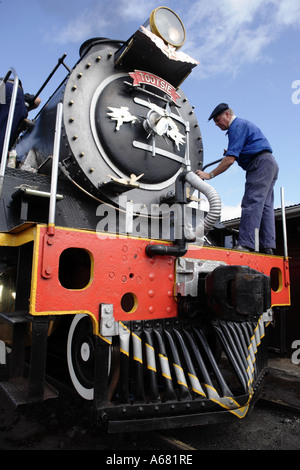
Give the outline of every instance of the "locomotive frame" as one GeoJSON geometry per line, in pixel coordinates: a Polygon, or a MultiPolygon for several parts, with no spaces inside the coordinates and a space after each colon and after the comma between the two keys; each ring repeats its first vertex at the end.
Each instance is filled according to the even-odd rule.
{"type": "Polygon", "coordinates": [[[289,304],[289,269],[286,257],[241,252],[217,246],[205,246],[205,236],[214,226],[220,215],[220,200],[214,189],[199,179],[192,170],[202,165],[203,151],[201,133],[192,108],[179,86],[197,63],[158,36],[144,25],[126,43],[96,38],[83,44],[80,51],[81,58],[41,112],[32,129],[25,131],[16,147],[18,155],[25,156],[24,168],[6,169],[1,200],[0,252],[2,267],[1,280],[0,347],[0,394],[16,406],[56,397],[57,393],[49,378],[55,374],[59,352],[63,350],[59,360],[67,370],[71,384],[93,412],[94,421],[105,425],[109,432],[165,428],[200,424],[244,417],[254,402],[267,369],[266,330],[272,319],[272,309],[289,304]],[[210,210],[206,215],[193,205],[191,193],[195,189],[209,198],[210,210]],[[168,222],[168,236],[164,236],[162,225],[165,218],[168,222]],[[154,222],[158,224],[155,237],[151,236],[154,222]],[[150,211],[155,207],[162,209],[158,216],[150,211]],[[106,220],[107,212],[114,215],[106,220]]]}

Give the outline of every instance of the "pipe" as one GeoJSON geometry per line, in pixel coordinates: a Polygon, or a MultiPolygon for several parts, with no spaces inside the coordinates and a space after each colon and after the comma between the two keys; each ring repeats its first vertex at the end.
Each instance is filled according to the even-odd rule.
{"type": "Polygon", "coordinates": [[[146,250],[145,249],[147,256],[151,257],[155,255],[162,256],[183,256],[187,253],[187,249],[184,243],[184,246],[178,246],[156,245],[147,245],[146,250]]]}
{"type": "Polygon", "coordinates": [[[206,196],[208,200],[209,204],[209,211],[204,220],[203,224],[199,224],[196,228],[196,234],[203,232],[203,226],[204,228],[204,234],[208,232],[219,218],[221,213],[221,200],[215,189],[211,186],[202,180],[193,172],[188,172],[186,175],[186,181],[194,188],[198,190],[206,196]]]}
{"type": "MultiPolygon", "coordinates": [[[[210,206],[210,210],[204,219],[196,228],[196,235],[201,236],[208,232],[219,218],[221,211],[221,201],[215,189],[213,188],[202,180],[193,172],[182,173],[176,180],[176,186],[175,201],[179,203],[185,203],[185,193],[183,194],[184,183],[187,182],[193,187],[203,193],[207,198],[210,206]]],[[[184,256],[187,251],[186,240],[183,235],[181,240],[177,240],[177,246],[157,245],[148,245],[145,249],[147,256],[151,257],[155,255],[165,256],[163,255],[176,256],[184,256]]]]}

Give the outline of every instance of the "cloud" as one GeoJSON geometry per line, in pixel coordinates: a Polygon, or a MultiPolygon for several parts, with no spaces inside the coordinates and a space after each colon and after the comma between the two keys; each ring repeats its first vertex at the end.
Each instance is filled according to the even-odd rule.
{"type": "Polygon", "coordinates": [[[89,38],[96,36],[102,36],[106,34],[109,29],[109,22],[104,16],[100,14],[99,7],[95,6],[93,9],[87,8],[67,21],[63,22],[63,26],[59,23],[55,24],[50,31],[46,33],[45,37],[47,41],[59,44],[77,43],[77,44],[89,38]]]}
{"type": "Polygon", "coordinates": [[[231,206],[223,205],[222,203],[221,220],[221,221],[232,220],[230,219],[240,218],[241,214],[241,205],[239,204],[235,206],[231,206]]]}
{"type": "Polygon", "coordinates": [[[300,4],[298,0],[286,0],[283,2],[278,2],[278,8],[275,17],[277,23],[283,26],[287,26],[300,27],[300,4]]]}
{"type": "Polygon", "coordinates": [[[272,57],[268,56],[267,47],[278,39],[280,35],[290,27],[300,27],[300,5],[298,0],[287,0],[283,2],[279,0],[222,0],[212,0],[208,2],[196,1],[188,13],[183,13],[185,26],[188,32],[187,52],[201,62],[196,72],[203,77],[207,77],[220,74],[236,75],[244,64],[249,64],[261,61],[270,61],[272,57]]]}
{"type": "MultiPolygon", "coordinates": [[[[139,21],[143,23],[147,20],[152,10],[158,6],[156,0],[117,0],[118,7],[116,11],[118,16],[124,21],[124,19],[131,21],[139,21]]],[[[137,23],[137,27],[141,26],[137,23]]]]}
{"type": "MultiPolygon", "coordinates": [[[[200,65],[194,71],[193,76],[209,77],[221,74],[235,76],[245,64],[271,61],[271,55],[268,47],[275,42],[285,32],[292,28],[300,28],[300,0],[221,0],[194,0],[169,0],[169,6],[182,18],[187,34],[187,40],[183,51],[200,61],[200,65]]],[[[55,20],[46,34],[47,40],[58,44],[79,43],[91,37],[100,36],[106,36],[115,39],[127,39],[148,17],[152,9],[156,8],[161,3],[156,0],[111,0],[105,3],[94,0],[87,0],[83,3],[75,0],[63,2],[63,9],[59,8],[60,0],[53,0],[50,4],[41,0],[36,0],[45,13],[55,20]]]]}
{"type": "Polygon", "coordinates": [[[87,0],[83,3],[75,1],[73,5],[63,9],[59,16],[57,8],[42,6],[44,11],[56,19],[56,23],[45,36],[47,41],[54,42],[58,44],[79,43],[91,37],[105,36],[114,39],[126,39],[147,20],[152,9],[156,7],[156,0],[111,0],[104,3],[94,0],[87,0]],[[82,5],[78,12],[78,4],[82,5]],[[76,7],[73,14],[70,15],[74,8],[72,7],[76,7]],[[131,23],[133,29],[130,31],[131,23]],[[125,36],[122,35],[124,30],[125,36]]]}
{"type": "MultiPolygon", "coordinates": [[[[221,217],[221,221],[232,220],[230,219],[240,218],[241,214],[241,207],[240,203],[234,206],[224,205],[222,202],[221,217]]],[[[206,212],[210,211],[209,210],[209,204],[207,200],[203,198],[201,201],[200,205],[200,209],[206,212]]]]}

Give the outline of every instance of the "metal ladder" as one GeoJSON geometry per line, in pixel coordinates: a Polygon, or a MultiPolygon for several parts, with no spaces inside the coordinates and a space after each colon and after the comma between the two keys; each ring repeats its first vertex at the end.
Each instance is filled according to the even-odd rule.
{"type": "MultiPolygon", "coordinates": [[[[9,145],[11,134],[12,126],[19,83],[19,78],[14,68],[12,66],[6,74],[0,84],[0,104],[5,96],[5,85],[12,73],[14,78],[14,82],[7,123],[2,153],[0,169],[0,200],[2,197],[4,178],[7,162],[9,145]]],[[[55,132],[53,154],[53,158],[51,180],[51,184],[49,209],[48,232],[53,233],[53,228],[55,221],[55,211],[57,194],[58,163],[59,159],[60,143],[61,128],[63,108],[62,103],[58,103],[57,110],[55,132]]],[[[62,63],[63,55],[58,64],[62,63]]],[[[37,190],[35,195],[38,195],[37,190]]]]}
{"type": "MultiPolygon", "coordinates": [[[[27,310],[8,312],[0,312],[0,321],[10,324],[13,330],[12,351],[7,364],[4,341],[0,341],[0,380],[0,395],[0,399],[7,398],[13,408],[26,403],[34,403],[57,396],[57,391],[45,381],[45,372],[47,337],[49,322],[49,316],[31,316],[27,310]],[[29,372],[25,374],[25,342],[28,323],[32,326],[31,352],[29,360],[29,372]]],[[[57,193],[58,167],[63,107],[61,102],[57,106],[56,126],[55,130],[50,193],[45,194],[49,199],[49,209],[47,237],[53,236],[55,232],[55,217],[56,201],[61,198],[57,193]]],[[[0,200],[2,194],[12,122],[16,99],[16,92],[19,82],[15,73],[15,80],[6,131],[0,171],[0,200]]],[[[44,198],[45,193],[36,190],[32,195],[44,198]]],[[[10,75],[10,70],[0,85],[0,90],[10,75]]]]}

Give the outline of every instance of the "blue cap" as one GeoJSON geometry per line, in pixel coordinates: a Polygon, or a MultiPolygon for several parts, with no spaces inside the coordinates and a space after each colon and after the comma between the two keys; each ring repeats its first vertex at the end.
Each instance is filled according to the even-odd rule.
{"type": "Polygon", "coordinates": [[[207,119],[209,120],[213,119],[218,115],[222,113],[228,109],[230,109],[229,108],[228,104],[224,103],[220,103],[212,112],[209,118],[207,119]]]}

